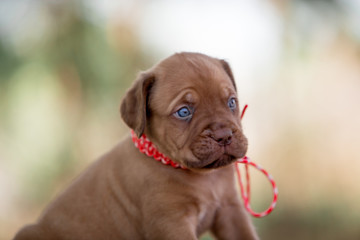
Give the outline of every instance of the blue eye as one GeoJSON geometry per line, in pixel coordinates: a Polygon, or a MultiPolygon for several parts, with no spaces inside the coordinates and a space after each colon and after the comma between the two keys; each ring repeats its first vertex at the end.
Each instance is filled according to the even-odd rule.
{"type": "Polygon", "coordinates": [[[176,113],[175,111],[175,116],[180,119],[182,120],[186,120],[192,116],[192,114],[191,110],[187,107],[184,107],[180,108],[176,113]]]}
{"type": "Polygon", "coordinates": [[[228,102],[228,106],[231,110],[235,110],[237,106],[236,99],[233,97],[229,99],[228,102]]]}

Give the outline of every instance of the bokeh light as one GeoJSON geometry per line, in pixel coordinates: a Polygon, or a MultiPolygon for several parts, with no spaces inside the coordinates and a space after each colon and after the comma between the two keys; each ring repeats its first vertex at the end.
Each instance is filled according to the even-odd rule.
{"type": "MultiPolygon", "coordinates": [[[[0,239],[11,239],[21,226],[35,221],[45,206],[85,168],[129,133],[118,112],[121,98],[139,71],[147,69],[163,58],[180,51],[194,51],[225,59],[231,64],[237,83],[241,105],[250,104],[242,125],[250,142],[248,156],[268,170],[276,179],[280,193],[277,208],[265,219],[253,219],[261,239],[360,239],[360,209],[358,205],[360,194],[358,184],[360,180],[360,52],[360,2],[356,0],[322,0],[182,1],[178,0],[134,1],[111,1],[3,0],[0,4],[0,239]]],[[[271,192],[265,178],[252,170],[253,204],[255,209],[265,208],[271,199],[271,192]]],[[[202,239],[213,239],[209,234],[202,239]]]]}

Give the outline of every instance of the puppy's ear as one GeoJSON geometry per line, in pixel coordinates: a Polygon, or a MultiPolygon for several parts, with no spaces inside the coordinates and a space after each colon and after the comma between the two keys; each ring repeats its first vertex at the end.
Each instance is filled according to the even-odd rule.
{"type": "Polygon", "coordinates": [[[120,109],[121,116],[125,123],[133,130],[139,138],[143,133],[145,128],[147,115],[147,109],[149,94],[151,87],[155,80],[155,77],[153,73],[143,72],[145,73],[141,73],[132,86],[127,92],[121,104],[120,109]]]}
{"type": "Polygon", "coordinates": [[[235,79],[234,79],[232,71],[228,63],[224,60],[220,60],[220,62],[224,69],[226,73],[227,73],[231,80],[233,84],[236,91],[237,91],[236,86],[235,79]]]}

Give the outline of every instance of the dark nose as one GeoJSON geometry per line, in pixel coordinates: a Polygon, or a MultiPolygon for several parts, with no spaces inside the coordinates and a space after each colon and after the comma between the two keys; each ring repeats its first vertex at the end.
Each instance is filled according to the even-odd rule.
{"type": "Polygon", "coordinates": [[[233,133],[231,129],[227,128],[221,128],[214,131],[213,132],[212,136],[211,136],[219,145],[224,146],[231,144],[232,138],[233,133]]]}

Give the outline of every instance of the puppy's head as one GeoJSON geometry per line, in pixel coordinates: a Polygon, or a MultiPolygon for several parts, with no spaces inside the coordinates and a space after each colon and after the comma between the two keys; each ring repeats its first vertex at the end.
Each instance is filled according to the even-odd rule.
{"type": "Polygon", "coordinates": [[[243,134],[240,119],[240,114],[235,83],[231,70],[227,62],[197,53],[179,53],[171,56],[149,70],[140,74],[124,98],[120,109],[123,120],[140,137],[144,132],[160,151],[175,161],[190,169],[210,169],[225,166],[244,156],[247,150],[247,140],[243,134]]]}

